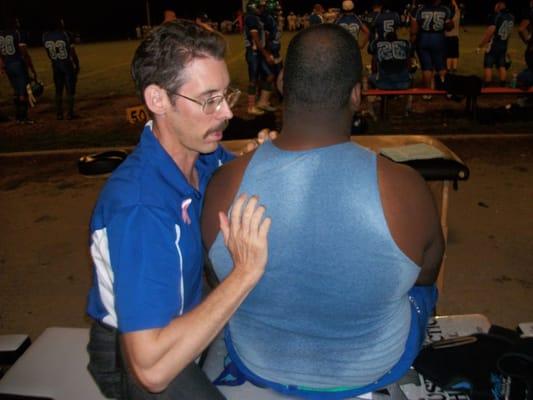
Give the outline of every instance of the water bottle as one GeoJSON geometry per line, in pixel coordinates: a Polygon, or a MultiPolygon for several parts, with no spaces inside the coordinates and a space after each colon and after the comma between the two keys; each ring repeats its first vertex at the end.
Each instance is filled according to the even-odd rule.
{"type": "Polygon", "coordinates": [[[511,82],[511,86],[512,88],[516,88],[517,86],[517,73],[513,73],[511,82]]]}

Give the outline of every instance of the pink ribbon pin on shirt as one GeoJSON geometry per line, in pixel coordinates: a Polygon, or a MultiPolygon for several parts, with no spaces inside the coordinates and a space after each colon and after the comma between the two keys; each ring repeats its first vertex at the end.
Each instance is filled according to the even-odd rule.
{"type": "Polygon", "coordinates": [[[191,220],[188,213],[188,208],[190,205],[192,201],[191,197],[183,201],[181,205],[181,210],[182,220],[187,224],[191,224],[191,220]]]}

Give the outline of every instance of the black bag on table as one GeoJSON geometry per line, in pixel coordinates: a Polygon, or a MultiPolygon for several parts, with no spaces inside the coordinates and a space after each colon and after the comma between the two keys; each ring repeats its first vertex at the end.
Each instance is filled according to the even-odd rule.
{"type": "Polygon", "coordinates": [[[445,390],[466,393],[474,400],[533,400],[533,338],[522,338],[514,331],[493,325],[489,332],[477,334],[439,341],[428,345],[421,351],[414,363],[415,370],[428,379],[445,390]]]}

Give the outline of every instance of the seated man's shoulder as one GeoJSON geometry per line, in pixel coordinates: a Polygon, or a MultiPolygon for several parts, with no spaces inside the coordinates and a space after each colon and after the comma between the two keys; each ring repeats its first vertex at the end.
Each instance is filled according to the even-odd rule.
{"type": "Polygon", "coordinates": [[[215,172],[208,185],[208,191],[217,191],[221,190],[226,191],[228,190],[228,185],[231,186],[236,183],[240,184],[241,179],[244,172],[255,151],[251,151],[228,162],[219,167],[215,172]]]}
{"type": "Polygon", "coordinates": [[[412,261],[422,267],[428,259],[424,259],[427,247],[435,243],[440,243],[440,223],[434,199],[428,185],[420,174],[411,167],[396,163],[383,157],[379,157],[378,166],[379,187],[384,214],[392,236],[399,247],[412,261]]]}
{"type": "Polygon", "coordinates": [[[390,160],[382,156],[378,157],[378,170],[379,182],[382,198],[382,200],[392,200],[400,204],[407,203],[412,207],[413,205],[420,206],[432,202],[431,194],[428,185],[418,171],[408,166],[390,160]]]}
{"type": "Polygon", "coordinates": [[[206,190],[203,207],[201,224],[202,228],[202,234],[205,246],[208,250],[214,241],[218,232],[219,223],[218,220],[218,213],[221,212],[227,213],[238,190],[245,170],[255,151],[252,151],[234,159],[218,168],[210,180],[206,190]]]}

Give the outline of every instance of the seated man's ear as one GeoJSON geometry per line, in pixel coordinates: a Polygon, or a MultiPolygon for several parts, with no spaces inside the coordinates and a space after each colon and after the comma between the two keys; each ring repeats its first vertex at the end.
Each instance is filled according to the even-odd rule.
{"type": "Polygon", "coordinates": [[[351,109],[355,112],[355,111],[359,110],[360,105],[361,101],[361,84],[359,81],[353,88],[350,95],[350,105],[351,109]]]}
{"type": "Polygon", "coordinates": [[[160,115],[165,114],[169,104],[170,104],[170,100],[167,95],[166,91],[157,85],[151,84],[145,88],[144,93],[143,93],[146,106],[154,115],[160,115]]]}
{"type": "Polygon", "coordinates": [[[284,70],[282,69],[278,75],[276,82],[276,86],[280,94],[283,95],[283,74],[284,70]]]}

